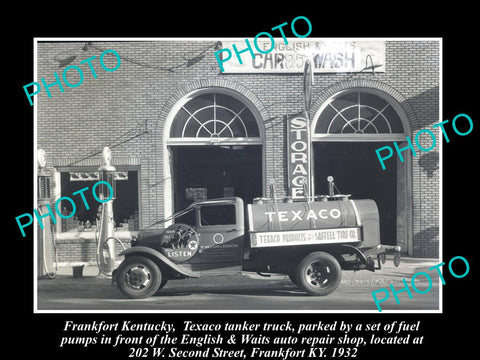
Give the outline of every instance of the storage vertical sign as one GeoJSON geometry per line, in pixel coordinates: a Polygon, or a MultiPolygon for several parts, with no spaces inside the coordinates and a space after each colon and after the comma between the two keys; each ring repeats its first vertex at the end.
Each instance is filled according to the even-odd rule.
{"type": "Polygon", "coordinates": [[[291,198],[303,198],[309,195],[305,193],[305,187],[309,191],[311,183],[310,178],[310,147],[308,123],[307,119],[303,116],[299,115],[287,118],[287,138],[288,174],[288,185],[290,192],[291,198]]]}

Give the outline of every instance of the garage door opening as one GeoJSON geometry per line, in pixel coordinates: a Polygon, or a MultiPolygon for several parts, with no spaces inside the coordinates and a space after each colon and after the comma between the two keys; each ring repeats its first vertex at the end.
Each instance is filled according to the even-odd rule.
{"type": "Polygon", "coordinates": [[[245,203],[251,203],[253,198],[262,196],[262,146],[252,145],[245,146],[239,145],[232,145],[224,146],[218,145],[216,146],[171,146],[174,199],[174,211],[182,210],[194,201],[224,197],[237,196],[242,198],[245,203]]]}
{"type": "Polygon", "coordinates": [[[263,196],[264,186],[264,129],[261,115],[251,101],[242,94],[227,88],[213,87],[203,87],[186,95],[176,102],[167,119],[167,131],[164,172],[171,175],[165,182],[165,212],[167,217],[172,213],[183,209],[195,201],[216,198],[237,196],[243,199],[245,203],[251,203],[253,198],[263,196]]]}
{"type": "Polygon", "coordinates": [[[381,243],[385,245],[397,245],[397,164],[391,162],[386,170],[382,170],[375,153],[375,149],[392,143],[378,142],[366,142],[362,143],[348,142],[313,142],[315,194],[328,194],[328,184],[327,179],[329,175],[333,176],[336,187],[344,194],[351,194],[351,199],[373,199],[377,204],[380,216],[380,223],[381,243]]]}

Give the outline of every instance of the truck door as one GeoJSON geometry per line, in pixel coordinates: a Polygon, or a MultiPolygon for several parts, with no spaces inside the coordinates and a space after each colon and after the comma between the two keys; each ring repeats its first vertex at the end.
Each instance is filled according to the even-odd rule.
{"type": "Polygon", "coordinates": [[[198,206],[198,222],[197,231],[199,238],[199,251],[196,257],[197,263],[227,263],[224,265],[233,266],[240,265],[242,260],[244,239],[243,206],[243,201],[239,198],[227,200],[208,201],[198,206]]]}

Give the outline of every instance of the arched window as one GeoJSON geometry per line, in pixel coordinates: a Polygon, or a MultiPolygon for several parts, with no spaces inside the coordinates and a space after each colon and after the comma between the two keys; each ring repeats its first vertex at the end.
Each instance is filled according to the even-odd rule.
{"type": "Polygon", "coordinates": [[[234,97],[220,92],[208,92],[196,96],[181,105],[174,118],[172,124],[170,131],[170,138],[195,138],[215,140],[225,138],[259,138],[259,129],[254,115],[247,105],[234,97]]]}
{"type": "MultiPolygon", "coordinates": [[[[265,191],[265,131],[263,121],[266,117],[262,105],[253,93],[237,85],[241,91],[222,86],[207,86],[203,80],[198,88],[181,96],[177,93],[171,98],[173,103],[165,119],[164,128],[163,171],[165,175],[164,188],[164,210],[167,217],[174,212],[185,207],[186,203],[197,199],[233,196],[237,196],[250,203],[254,197],[263,196],[265,191]]],[[[194,83],[188,88],[195,88],[194,83]]]]}
{"type": "Polygon", "coordinates": [[[350,136],[354,135],[363,136],[374,136],[379,135],[393,137],[404,134],[404,129],[400,117],[392,104],[382,97],[370,92],[355,91],[345,93],[333,98],[325,104],[319,115],[315,125],[314,134],[337,135],[341,135],[350,136]]]}

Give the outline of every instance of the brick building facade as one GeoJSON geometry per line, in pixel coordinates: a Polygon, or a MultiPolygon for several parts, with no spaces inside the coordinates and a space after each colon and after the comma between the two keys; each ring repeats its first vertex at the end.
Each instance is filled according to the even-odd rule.
{"type": "MultiPolygon", "coordinates": [[[[254,197],[269,196],[272,182],[278,196],[290,195],[287,171],[287,118],[303,112],[303,67],[297,72],[250,72],[221,72],[213,54],[219,47],[218,39],[176,39],[76,42],[42,39],[37,42],[37,82],[43,77],[47,84],[53,83],[55,71],[61,79],[64,68],[74,65],[83,70],[83,81],[73,67],[67,74],[69,82],[79,86],[50,86],[51,98],[43,90],[36,96],[37,132],[37,148],[45,150],[48,168],[54,172],[51,183],[53,201],[94,182],[104,146],[111,147],[114,165],[120,173],[115,203],[117,234],[126,244],[131,234],[139,229],[159,227],[154,222],[173,213],[195,199],[237,195],[249,201],[254,197]],[[106,71],[100,66],[99,57],[105,49],[113,49],[121,57],[121,64],[116,71],[106,71]],[[213,111],[215,116],[231,119],[210,123],[199,116],[202,111],[213,111]],[[214,124],[222,125],[223,133],[216,140],[212,135],[214,124]],[[95,56],[91,63],[96,71],[95,79],[84,60],[95,56]]],[[[439,122],[440,54],[441,42],[436,39],[378,39],[384,50],[385,64],[375,70],[351,72],[315,72],[309,111],[312,124],[312,176],[316,194],[325,193],[326,175],[333,175],[340,191],[359,197],[377,197],[385,225],[385,243],[401,245],[404,252],[416,257],[439,257],[439,151],[440,136],[438,129],[432,129],[438,139],[435,149],[412,156],[408,151],[403,152],[406,161],[401,162],[396,154],[386,162],[388,170],[381,170],[374,148],[402,141],[439,122]],[[334,128],[334,120],[348,113],[347,105],[354,106],[359,112],[368,107],[362,101],[372,101],[371,128],[375,117],[385,119],[390,131],[377,130],[370,134],[357,132],[339,136],[322,131],[326,120],[334,128]],[[337,107],[345,105],[345,112],[337,107]]],[[[95,210],[88,213],[78,208],[78,217],[67,224],[59,218],[56,225],[56,247],[58,262],[93,261],[95,257],[95,210]]],[[[108,69],[115,67],[116,57],[106,55],[103,60],[108,69]]],[[[428,149],[429,138],[420,138],[428,149]]],[[[317,39],[302,39],[314,44],[317,39]]]]}

